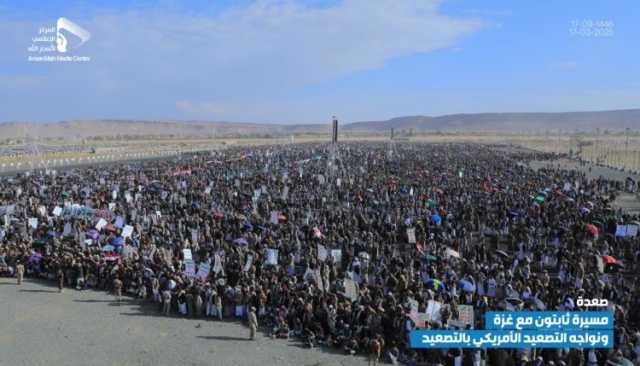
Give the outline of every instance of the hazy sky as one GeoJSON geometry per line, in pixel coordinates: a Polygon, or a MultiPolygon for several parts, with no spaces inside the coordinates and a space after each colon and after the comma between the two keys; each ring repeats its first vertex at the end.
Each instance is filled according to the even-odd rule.
{"type": "Polygon", "coordinates": [[[327,122],[333,114],[346,122],[419,114],[431,115],[497,111],[559,111],[640,108],[640,22],[640,6],[636,0],[480,0],[322,0],[300,1],[273,0],[199,1],[140,1],[30,1],[0,0],[0,121],[22,120],[45,121],[106,118],[127,119],[163,119],[298,123],[327,122]],[[58,17],[66,17],[91,33],[91,40],[63,55],[90,56],[90,62],[29,62],[30,48],[41,27],[55,27],[58,17]]]}

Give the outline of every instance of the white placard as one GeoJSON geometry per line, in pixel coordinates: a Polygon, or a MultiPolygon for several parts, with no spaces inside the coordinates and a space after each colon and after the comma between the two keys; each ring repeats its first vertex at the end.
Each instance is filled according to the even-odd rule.
{"type": "Polygon", "coordinates": [[[278,250],[276,249],[267,249],[267,255],[266,264],[271,265],[278,265],[278,250]]]}
{"type": "Polygon", "coordinates": [[[341,249],[335,249],[331,250],[331,255],[333,258],[334,263],[336,263],[340,264],[342,261],[342,253],[341,249]]]}
{"type": "Polygon", "coordinates": [[[252,265],[253,261],[253,255],[248,255],[247,260],[243,269],[244,272],[248,272],[252,265]]]}
{"type": "Polygon", "coordinates": [[[107,221],[105,219],[101,218],[100,218],[98,222],[96,224],[95,228],[99,231],[105,226],[107,225],[107,221]]]}
{"type": "Polygon", "coordinates": [[[318,255],[318,259],[323,262],[327,260],[328,254],[327,250],[323,245],[319,244],[317,246],[318,255]]]}
{"type": "Polygon", "coordinates": [[[131,236],[133,232],[133,226],[127,225],[125,225],[122,231],[122,237],[127,238],[131,237],[131,236]]]}
{"type": "Polygon", "coordinates": [[[416,242],[415,232],[415,228],[409,228],[407,229],[408,243],[410,243],[415,244],[416,242]]]}

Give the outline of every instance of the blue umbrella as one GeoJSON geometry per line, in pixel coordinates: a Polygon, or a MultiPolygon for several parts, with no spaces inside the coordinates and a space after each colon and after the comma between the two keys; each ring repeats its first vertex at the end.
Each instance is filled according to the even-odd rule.
{"type": "Polygon", "coordinates": [[[124,218],[121,216],[116,216],[114,220],[114,226],[118,228],[122,228],[124,225],[124,218]]]}
{"type": "Polygon", "coordinates": [[[426,283],[427,286],[432,288],[435,290],[444,290],[445,288],[444,284],[440,280],[436,279],[428,279],[426,283]]]}
{"type": "Polygon", "coordinates": [[[92,229],[88,231],[89,236],[93,239],[95,240],[97,239],[99,235],[97,230],[93,229],[92,229]]]}
{"type": "Polygon", "coordinates": [[[233,239],[233,243],[240,245],[248,245],[248,241],[244,238],[239,238],[234,240],[233,239]]]}
{"type": "Polygon", "coordinates": [[[31,263],[38,263],[41,261],[42,257],[43,256],[39,253],[35,252],[28,258],[28,262],[31,263]]]}
{"type": "Polygon", "coordinates": [[[438,214],[434,214],[431,216],[431,220],[436,223],[440,223],[442,220],[440,215],[438,214]]]}
{"type": "Polygon", "coordinates": [[[117,237],[112,240],[111,244],[115,246],[120,246],[124,245],[124,243],[125,239],[122,237],[117,237]]]}
{"type": "Polygon", "coordinates": [[[463,291],[468,292],[475,292],[476,288],[475,284],[465,279],[463,279],[459,281],[459,285],[462,287],[463,291]]]}

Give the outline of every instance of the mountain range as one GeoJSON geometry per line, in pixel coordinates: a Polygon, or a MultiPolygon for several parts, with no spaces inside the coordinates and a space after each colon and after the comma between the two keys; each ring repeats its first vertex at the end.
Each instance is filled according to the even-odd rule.
{"type": "MultiPolygon", "coordinates": [[[[610,130],[612,131],[625,129],[640,130],[640,109],[567,112],[541,113],[486,113],[454,114],[438,116],[408,116],[376,121],[366,121],[341,124],[340,133],[361,133],[388,134],[392,127],[398,132],[411,131],[415,133],[436,132],[478,132],[482,133],[501,132],[513,133],[522,132],[540,132],[548,130],[569,132],[580,131],[610,130]]],[[[124,136],[130,137],[159,136],[178,138],[183,137],[198,137],[285,136],[293,134],[330,134],[330,124],[278,124],[235,122],[189,121],[102,120],[76,120],[45,123],[29,122],[8,122],[0,123],[0,138],[19,139],[26,136],[32,138],[76,139],[124,136]]]]}

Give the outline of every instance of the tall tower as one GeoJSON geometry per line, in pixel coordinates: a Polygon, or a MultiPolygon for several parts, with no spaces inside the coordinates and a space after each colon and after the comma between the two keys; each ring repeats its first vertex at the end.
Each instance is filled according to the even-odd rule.
{"type": "Polygon", "coordinates": [[[336,117],[334,116],[333,115],[332,128],[332,145],[335,145],[338,141],[338,121],[336,117]]]}
{"type": "Polygon", "coordinates": [[[338,140],[338,120],[335,115],[332,118],[332,135],[331,144],[329,148],[329,156],[327,169],[329,174],[333,175],[338,168],[338,159],[339,161],[338,152],[338,148],[337,144],[338,140]]]}

